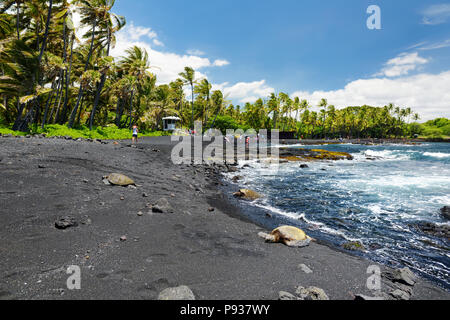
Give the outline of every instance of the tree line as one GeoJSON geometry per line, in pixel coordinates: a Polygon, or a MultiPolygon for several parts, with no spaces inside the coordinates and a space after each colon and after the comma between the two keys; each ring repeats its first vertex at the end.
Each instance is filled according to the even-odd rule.
{"type": "Polygon", "coordinates": [[[135,46],[127,49],[124,56],[116,59],[111,56],[111,51],[116,43],[116,35],[126,24],[125,18],[112,12],[116,0],[26,0],[2,0],[0,7],[0,114],[4,123],[11,125],[13,130],[24,131],[39,127],[44,129],[47,124],[61,124],[69,127],[88,126],[91,130],[96,126],[114,125],[120,128],[129,128],[136,123],[143,130],[161,130],[163,117],[176,115],[181,118],[184,127],[193,128],[194,121],[201,121],[206,129],[211,127],[228,128],[278,129],[282,131],[293,131],[306,138],[369,137],[407,136],[413,134],[411,123],[420,117],[409,108],[401,108],[391,104],[383,107],[359,106],[337,109],[324,98],[317,106],[313,106],[306,100],[283,93],[275,94],[241,106],[231,104],[221,90],[213,90],[212,84],[206,79],[197,79],[194,68],[187,67],[179,74],[179,78],[167,84],[158,85],[147,51],[135,46]],[[78,40],[72,16],[75,9],[81,16],[81,27],[89,30],[78,40]],[[312,111],[313,107],[318,107],[320,111],[312,111]]]}

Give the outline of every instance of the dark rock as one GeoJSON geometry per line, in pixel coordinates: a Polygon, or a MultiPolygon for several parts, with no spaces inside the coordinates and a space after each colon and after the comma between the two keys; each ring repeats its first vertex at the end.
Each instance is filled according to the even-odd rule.
{"type": "Polygon", "coordinates": [[[403,269],[399,269],[392,271],[394,272],[387,272],[383,273],[383,277],[395,283],[405,284],[409,286],[414,286],[417,280],[417,279],[413,272],[408,268],[401,268],[403,269]]]}
{"type": "Polygon", "coordinates": [[[174,211],[168,200],[165,198],[160,198],[152,207],[152,212],[159,213],[173,213],[174,211]]]}
{"type": "Polygon", "coordinates": [[[300,300],[329,300],[329,297],[328,297],[323,289],[316,287],[310,287],[306,288],[299,286],[296,291],[296,295],[298,296],[300,300]]]}
{"type": "Polygon", "coordinates": [[[310,167],[306,164],[302,164],[301,163],[300,168],[305,169],[305,168],[309,168],[310,167]]]}
{"type": "Polygon", "coordinates": [[[450,206],[444,206],[444,207],[440,209],[441,214],[445,219],[450,220],[450,206]]]}
{"type": "Polygon", "coordinates": [[[438,237],[449,239],[450,239],[450,226],[446,225],[438,225],[433,223],[427,222],[423,222],[412,226],[414,227],[420,231],[433,236],[438,237]]]}
{"type": "Polygon", "coordinates": [[[351,241],[353,242],[348,242],[343,244],[342,246],[345,250],[354,251],[364,251],[366,250],[364,246],[361,242],[357,241],[351,241]]]}
{"type": "Polygon", "coordinates": [[[409,300],[411,296],[407,293],[401,290],[398,289],[393,291],[390,294],[394,299],[399,300],[409,300]]]}
{"type": "Polygon", "coordinates": [[[66,216],[59,219],[59,220],[55,222],[55,228],[63,230],[71,227],[75,227],[79,225],[78,224],[74,218],[69,216],[66,216]]]}
{"type": "Polygon", "coordinates": [[[234,176],[231,180],[236,183],[237,182],[243,179],[243,177],[241,176],[234,176]]]}
{"type": "Polygon", "coordinates": [[[47,167],[43,165],[38,165],[38,168],[40,169],[44,169],[47,167]]]}

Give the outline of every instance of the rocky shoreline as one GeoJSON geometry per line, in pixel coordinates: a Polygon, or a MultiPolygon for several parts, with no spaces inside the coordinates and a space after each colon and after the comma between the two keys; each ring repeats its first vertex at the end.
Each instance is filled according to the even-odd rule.
{"type": "Polygon", "coordinates": [[[219,187],[223,184],[220,173],[231,167],[219,166],[173,165],[170,160],[172,145],[169,138],[143,138],[135,148],[127,141],[104,141],[88,140],[1,137],[0,142],[0,167],[3,182],[0,186],[1,212],[1,223],[0,299],[167,299],[180,298],[205,300],[240,299],[270,300],[284,297],[283,292],[299,291],[296,298],[311,299],[322,296],[310,288],[320,288],[329,299],[351,300],[363,297],[381,297],[387,299],[450,299],[449,293],[422,279],[414,279],[414,289],[396,285],[403,284],[396,276],[388,276],[400,272],[379,266],[383,273],[382,290],[378,292],[367,288],[368,268],[374,263],[336,250],[315,242],[304,248],[290,248],[282,244],[267,244],[257,234],[266,230],[245,218],[219,187]],[[66,284],[68,277],[67,266],[79,266],[81,270],[81,290],[69,290],[66,284]],[[134,183],[124,187],[104,184],[103,178],[117,171],[132,179],[134,183]]]}

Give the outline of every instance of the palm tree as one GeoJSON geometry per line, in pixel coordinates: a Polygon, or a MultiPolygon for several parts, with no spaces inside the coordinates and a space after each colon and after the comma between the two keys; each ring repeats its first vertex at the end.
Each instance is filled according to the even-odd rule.
{"type": "Polygon", "coordinates": [[[215,117],[209,129],[214,128],[214,126],[218,116],[221,112],[224,106],[224,97],[221,91],[219,90],[217,90],[213,92],[211,98],[213,110],[215,110],[215,117]]]}
{"type": "MultiPolygon", "coordinates": [[[[127,55],[119,62],[119,72],[135,78],[135,87],[134,85],[132,91],[131,105],[133,102],[134,94],[137,93],[137,110],[140,106],[140,101],[142,96],[143,90],[143,86],[146,81],[152,77],[152,76],[148,70],[151,68],[147,51],[144,49],[135,46],[126,50],[127,55]]],[[[130,118],[130,123],[129,125],[131,129],[132,123],[132,118],[130,118]]]]}
{"type": "Polygon", "coordinates": [[[204,125],[206,125],[208,118],[208,113],[210,101],[210,97],[211,91],[212,86],[207,79],[204,79],[195,87],[194,92],[198,94],[199,94],[199,96],[204,102],[205,107],[203,109],[202,122],[204,118],[204,125]]]}
{"type": "MultiPolygon", "coordinates": [[[[91,34],[91,39],[89,51],[86,61],[85,65],[84,72],[86,72],[88,68],[92,54],[94,45],[95,33],[99,18],[98,16],[99,14],[97,6],[100,0],[75,0],[75,2],[78,6],[80,13],[82,17],[81,21],[82,25],[86,25],[87,26],[92,25],[91,34]]],[[[80,87],[76,104],[72,111],[68,124],[69,128],[73,127],[75,119],[81,99],[83,95],[83,89],[81,85],[80,87]]]]}
{"type": "Polygon", "coordinates": [[[179,73],[179,76],[183,79],[185,84],[189,84],[191,88],[191,99],[192,103],[191,107],[192,111],[191,124],[191,128],[193,131],[194,127],[194,89],[195,71],[193,68],[189,67],[185,67],[183,72],[179,73]]]}
{"type": "MultiPolygon", "coordinates": [[[[110,12],[113,6],[114,6],[115,0],[102,0],[99,14],[101,29],[98,33],[100,36],[104,35],[99,39],[99,43],[102,43],[102,40],[106,37],[106,41],[105,39],[107,49],[106,50],[106,56],[109,56],[110,53],[111,43],[115,44],[115,33],[124,27],[126,22],[124,17],[116,15],[110,12]],[[104,29],[106,29],[106,36],[105,33],[104,29]]],[[[97,89],[93,107],[91,112],[90,119],[90,123],[89,125],[91,131],[93,127],[93,123],[98,104],[100,99],[100,95],[103,88],[106,80],[107,72],[110,68],[105,68],[102,74],[100,82],[97,89]]]]}

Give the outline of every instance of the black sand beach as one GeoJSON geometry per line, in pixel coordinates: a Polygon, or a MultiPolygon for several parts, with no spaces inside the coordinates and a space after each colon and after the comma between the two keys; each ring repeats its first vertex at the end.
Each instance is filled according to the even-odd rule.
{"type": "MultiPolygon", "coordinates": [[[[280,244],[266,244],[257,234],[264,229],[245,219],[220,190],[220,178],[213,168],[173,165],[170,158],[171,148],[170,138],[145,138],[140,140],[137,148],[131,148],[128,141],[102,143],[56,139],[0,137],[0,144],[0,255],[0,299],[156,299],[161,291],[169,287],[188,286],[199,300],[269,300],[278,299],[280,291],[295,292],[297,286],[322,288],[330,299],[353,300],[355,294],[374,295],[366,287],[367,269],[373,262],[315,243],[305,248],[290,248],[280,244]],[[101,177],[113,172],[123,173],[135,180],[138,188],[126,188],[104,185],[101,177]],[[71,265],[81,266],[81,290],[68,290],[66,268],[71,265]],[[149,206],[162,198],[167,199],[174,212],[153,213],[149,206]],[[55,229],[55,221],[65,216],[73,217],[77,225],[65,230],[55,229]],[[305,273],[299,265],[307,265],[313,273],[305,273]]],[[[411,299],[450,299],[449,293],[424,280],[418,280],[411,299]]],[[[384,280],[382,290],[388,292],[389,284],[384,280]]]]}

